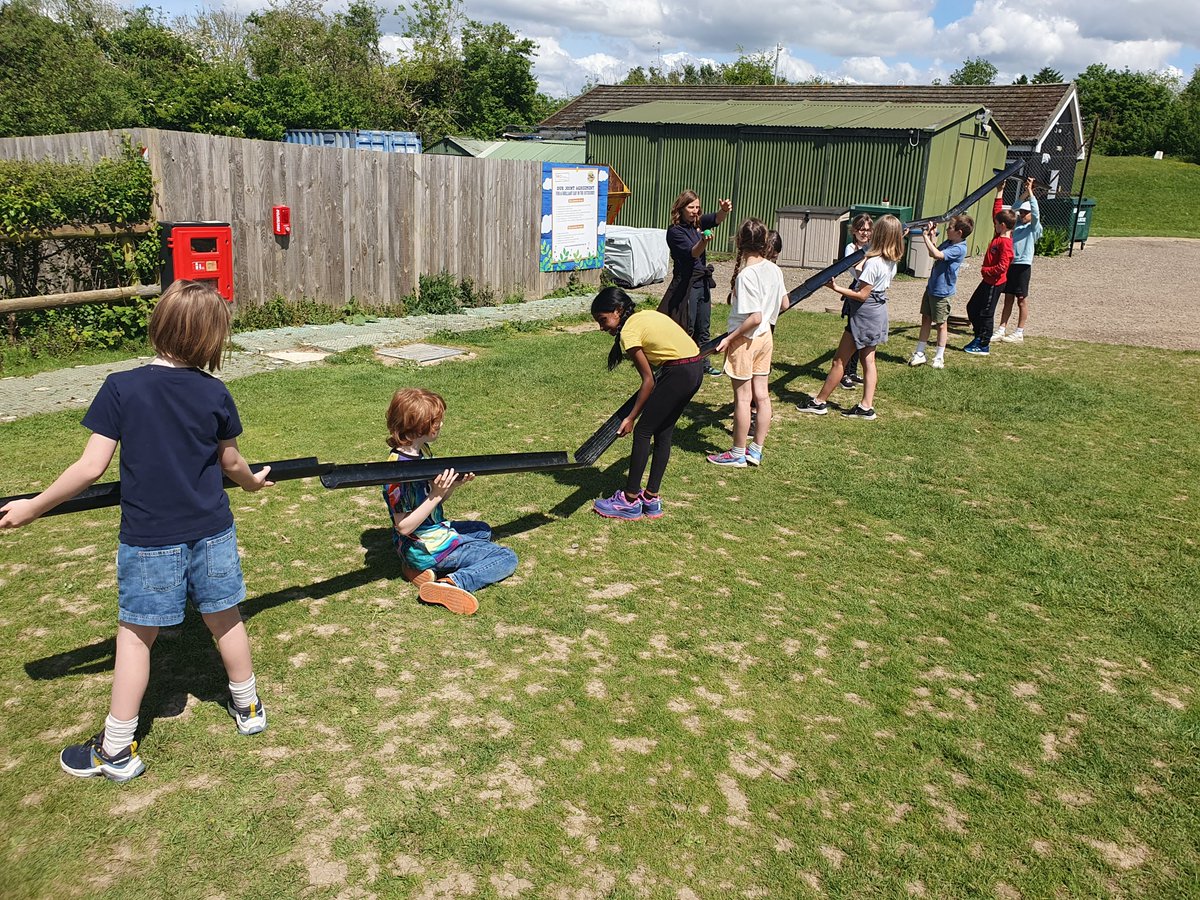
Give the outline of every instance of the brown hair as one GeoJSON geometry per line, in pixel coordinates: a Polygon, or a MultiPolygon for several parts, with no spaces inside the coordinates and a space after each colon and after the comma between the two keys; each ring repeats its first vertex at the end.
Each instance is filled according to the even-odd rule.
{"type": "Polygon", "coordinates": [[[736,282],[744,258],[752,254],[766,258],[767,253],[769,232],[764,223],[756,218],[748,218],[742,222],[735,237],[735,243],[737,250],[736,260],[730,284],[730,292],[727,298],[727,302],[732,302],[732,296],[736,288],[736,282]]]}
{"type": "Polygon", "coordinates": [[[850,225],[850,233],[851,235],[864,225],[873,225],[872,219],[870,215],[866,213],[862,213],[856,216],[855,216],[850,225]]]}
{"type": "Polygon", "coordinates": [[[974,229],[974,221],[972,217],[964,214],[954,216],[949,220],[948,227],[953,227],[961,234],[964,240],[972,234],[974,229]]]}
{"type": "Polygon", "coordinates": [[[206,368],[212,373],[219,368],[228,345],[231,317],[230,305],[207,283],[179,280],[172,283],[162,294],[150,316],[148,328],[150,343],[158,355],[195,368],[206,368]]]}
{"type": "Polygon", "coordinates": [[[897,217],[889,214],[880,217],[873,222],[871,242],[865,253],[866,258],[881,256],[889,262],[896,262],[904,256],[904,227],[897,217]]]}
{"type": "Polygon", "coordinates": [[[389,405],[386,416],[386,421],[389,433],[388,444],[394,449],[418,437],[429,434],[437,423],[443,418],[446,407],[444,399],[438,394],[422,388],[404,388],[396,391],[389,405]]]}
{"type": "Polygon", "coordinates": [[[765,255],[767,260],[775,263],[783,250],[783,243],[781,235],[775,230],[771,230],[767,232],[766,251],[765,255]]]}
{"type": "Polygon", "coordinates": [[[694,201],[698,200],[699,196],[694,191],[689,189],[682,192],[672,206],[671,211],[671,223],[675,225],[680,224],[682,216],[682,212],[684,208],[694,201]]]}
{"type": "Polygon", "coordinates": [[[994,215],[994,222],[1003,225],[1005,230],[1011,231],[1016,222],[1016,213],[1011,209],[1004,209],[994,215]]]}

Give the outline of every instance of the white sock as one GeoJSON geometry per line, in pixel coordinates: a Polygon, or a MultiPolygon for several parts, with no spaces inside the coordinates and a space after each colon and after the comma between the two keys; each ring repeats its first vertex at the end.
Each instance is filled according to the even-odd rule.
{"type": "Polygon", "coordinates": [[[102,748],[104,753],[111,757],[123,751],[132,744],[139,720],[138,715],[127,721],[118,720],[110,714],[105,719],[103,744],[102,748]]]}
{"type": "Polygon", "coordinates": [[[753,450],[756,454],[761,454],[762,450],[763,449],[761,445],[755,442],[750,442],[748,449],[753,450]]]}
{"type": "Polygon", "coordinates": [[[945,347],[944,345],[940,345],[936,348],[935,359],[942,359],[944,355],[945,347]]]}
{"type": "Polygon", "coordinates": [[[917,354],[923,354],[927,346],[927,342],[923,341],[918,341],[915,352],[917,354]]]}
{"type": "Polygon", "coordinates": [[[731,448],[731,453],[736,456],[745,456],[745,448],[737,447],[735,446],[731,448]]]}
{"type": "Polygon", "coordinates": [[[239,683],[230,682],[229,687],[235,706],[241,709],[247,709],[252,704],[258,703],[258,697],[256,689],[256,678],[252,673],[246,681],[239,683]]]}
{"type": "Polygon", "coordinates": [[[1013,335],[1015,336],[1019,336],[1017,335],[1023,336],[1023,330],[1022,328],[1018,328],[1014,330],[1013,335]]]}

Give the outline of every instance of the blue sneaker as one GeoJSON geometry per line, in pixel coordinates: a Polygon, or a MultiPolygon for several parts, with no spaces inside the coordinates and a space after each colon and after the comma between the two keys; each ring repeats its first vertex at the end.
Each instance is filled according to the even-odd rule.
{"type": "Polygon", "coordinates": [[[757,467],[761,465],[762,461],[762,450],[752,447],[748,447],[746,453],[745,459],[749,465],[757,467]]]}
{"type": "Polygon", "coordinates": [[[137,742],[135,741],[122,751],[111,757],[103,752],[103,731],[83,743],[69,746],[60,753],[60,765],[64,772],[77,777],[91,777],[99,775],[119,783],[131,780],[144,772],[145,767],[137,753],[137,742]]]}
{"type": "Polygon", "coordinates": [[[632,501],[628,500],[623,490],[618,489],[612,497],[599,499],[594,502],[593,509],[596,513],[604,517],[627,520],[636,520],[643,517],[643,505],[640,495],[632,501]]]}
{"type": "Polygon", "coordinates": [[[964,352],[977,356],[989,356],[989,347],[985,345],[982,345],[977,342],[973,342],[964,348],[964,352]]]}
{"type": "Polygon", "coordinates": [[[239,733],[243,735],[251,735],[263,732],[267,726],[267,719],[264,705],[259,697],[248,707],[243,709],[236,706],[231,698],[227,703],[226,709],[234,719],[239,733]]]}
{"type": "Polygon", "coordinates": [[[646,518],[655,519],[663,516],[663,505],[661,496],[650,497],[643,491],[640,496],[642,507],[643,516],[646,518]]]}
{"type": "Polygon", "coordinates": [[[745,454],[736,454],[731,450],[716,454],[711,454],[707,456],[707,460],[711,463],[720,466],[743,468],[747,467],[747,462],[745,454]]]}

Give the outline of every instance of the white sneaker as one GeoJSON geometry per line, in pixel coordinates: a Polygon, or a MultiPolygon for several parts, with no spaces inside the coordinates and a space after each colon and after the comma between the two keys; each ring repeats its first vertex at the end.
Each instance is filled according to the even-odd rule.
{"type": "Polygon", "coordinates": [[[943,369],[945,365],[943,357],[935,357],[930,364],[933,369],[943,369]]]}
{"type": "Polygon", "coordinates": [[[1005,326],[1001,326],[996,330],[995,330],[991,336],[991,340],[1003,339],[1006,333],[1005,326]]]}
{"type": "Polygon", "coordinates": [[[1023,343],[1023,333],[1019,332],[1016,332],[1010,335],[1004,336],[1000,339],[1005,342],[1012,343],[1023,343]]]}
{"type": "Polygon", "coordinates": [[[914,367],[925,364],[927,360],[926,355],[922,352],[919,351],[914,353],[909,362],[909,366],[914,367]]]}

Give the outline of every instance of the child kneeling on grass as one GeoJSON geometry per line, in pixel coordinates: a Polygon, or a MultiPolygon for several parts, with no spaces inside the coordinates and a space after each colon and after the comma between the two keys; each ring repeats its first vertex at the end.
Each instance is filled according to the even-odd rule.
{"type": "Polygon", "coordinates": [[[232,396],[222,382],[200,369],[217,370],[229,338],[230,311],[224,299],[204,283],[176,281],[164,292],[150,316],[148,331],[156,356],[147,366],[108,375],[81,423],[93,432],[82,454],[50,487],[34,498],[9,502],[0,512],[0,528],[20,527],[79,493],[104,474],[120,442],[121,519],[117,560],[119,617],[110,710],[103,729],[86,742],[66,747],[59,756],[62,770],[77,777],[101,776],[125,783],[145,771],[134,738],[149,677],[151,650],[161,627],[181,624],[189,596],[214,636],[229,679],[231,697],[226,708],[243,736],[266,729],[266,713],[257,693],[247,633],[237,605],[246,597],[233,518],[221,476],[225,475],[250,493],[270,485],[268,467],[252,474],[236,443],[242,427],[232,396]]]}
{"type": "MultiPolygon", "coordinates": [[[[393,540],[401,560],[402,576],[416,585],[422,602],[442,605],[456,614],[474,614],[479,606],[473,592],[513,575],[518,563],[516,552],[491,542],[491,528],[482,521],[446,521],[442,506],[459,485],[475,479],[474,473],[458,473],[450,467],[431,481],[384,484],[383,493],[393,524],[393,540]]],[[[442,396],[424,389],[411,388],[395,391],[386,416],[391,452],[388,459],[393,462],[413,461],[433,457],[428,445],[439,436],[446,407],[442,396]]]]}

